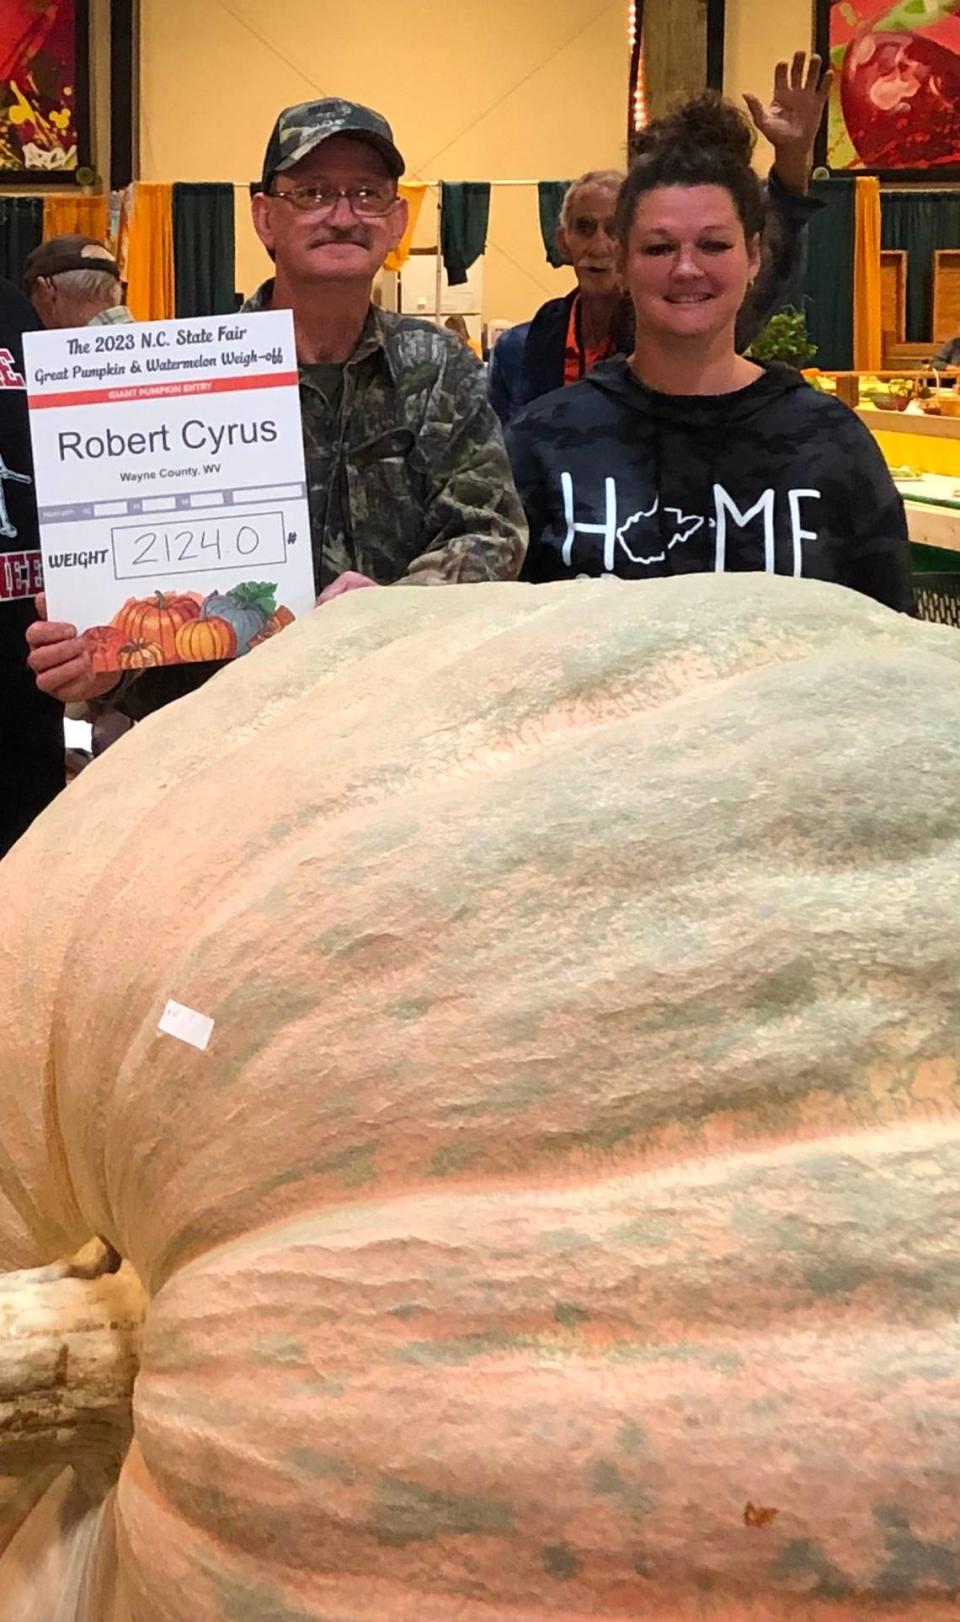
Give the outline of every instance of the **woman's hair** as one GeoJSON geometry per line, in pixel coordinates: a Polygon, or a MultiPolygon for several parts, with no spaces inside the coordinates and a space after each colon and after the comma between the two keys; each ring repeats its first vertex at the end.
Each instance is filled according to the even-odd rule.
{"type": "Polygon", "coordinates": [[[619,196],[615,219],[616,234],[622,245],[626,244],[640,197],[653,189],[665,186],[721,186],[730,194],[748,242],[761,232],[765,216],[763,193],[751,163],[756,135],[745,114],[715,93],[707,92],[685,102],[637,133],[631,143],[631,166],[619,196]]]}

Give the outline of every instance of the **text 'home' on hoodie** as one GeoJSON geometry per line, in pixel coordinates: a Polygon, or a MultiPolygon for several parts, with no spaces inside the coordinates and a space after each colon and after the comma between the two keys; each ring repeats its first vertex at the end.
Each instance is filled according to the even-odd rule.
{"type": "Polygon", "coordinates": [[[581,382],[535,401],[509,427],[507,439],[517,485],[528,516],[531,539],[522,578],[534,582],[605,574],[634,579],[700,572],[762,571],[831,581],[856,589],[899,611],[911,610],[909,546],[902,502],[872,435],[846,406],[812,388],[791,368],[772,364],[748,387],[723,396],[664,395],[643,386],[620,357],[598,366],[581,382]]]}

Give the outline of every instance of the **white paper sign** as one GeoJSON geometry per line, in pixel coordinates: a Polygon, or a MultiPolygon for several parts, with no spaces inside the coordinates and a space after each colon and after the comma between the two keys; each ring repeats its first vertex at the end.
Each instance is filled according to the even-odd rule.
{"type": "Polygon", "coordinates": [[[171,999],[166,1004],[157,1027],[158,1032],[170,1035],[185,1043],[205,1052],[207,1048],[216,1023],[213,1019],[171,999]]]}
{"type": "Polygon", "coordinates": [[[112,670],[238,655],[313,606],[315,598],[292,315],[283,311],[26,334],[27,382],[48,618],[73,623],[86,634],[95,670],[112,670]]]}

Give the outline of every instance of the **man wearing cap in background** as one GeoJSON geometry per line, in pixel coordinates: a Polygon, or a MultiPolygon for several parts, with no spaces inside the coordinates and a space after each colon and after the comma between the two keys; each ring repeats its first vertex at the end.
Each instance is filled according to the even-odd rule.
{"type": "MultiPolygon", "coordinates": [[[[336,98],[290,107],[279,116],[266,151],[261,182],[253,199],[253,224],[277,271],[243,307],[248,311],[291,309],[296,336],[315,580],[320,605],[353,588],[392,584],[452,584],[516,578],[526,552],[526,527],[495,414],[488,403],[482,368],[461,340],[425,320],[383,312],[370,302],[374,277],[404,234],[408,212],[396,189],[404,164],[385,118],[366,107],[336,98]]],[[[71,702],[104,695],[116,678],[92,675],[84,646],[69,626],[41,624],[31,629],[31,664],[41,688],[71,702]]],[[[136,719],[198,685],[219,667],[206,664],[158,668],[126,676],[113,701],[136,719]]]]}
{"type": "Polygon", "coordinates": [[[56,329],[132,321],[131,313],[123,306],[120,272],[115,258],[103,244],[83,235],[69,234],[46,240],[28,256],[24,271],[24,286],[35,312],[46,329],[56,329]]]}

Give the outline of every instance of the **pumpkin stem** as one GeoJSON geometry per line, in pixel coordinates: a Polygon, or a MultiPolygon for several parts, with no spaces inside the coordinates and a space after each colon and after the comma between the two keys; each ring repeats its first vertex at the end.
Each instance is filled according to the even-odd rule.
{"type": "Polygon", "coordinates": [[[95,1240],[72,1260],[49,1267],[0,1275],[0,1476],[23,1475],[96,1457],[106,1486],[115,1480],[132,1434],[131,1396],[137,1371],[146,1297],[135,1271],[126,1261],[117,1268],[116,1252],[95,1240]]]}

